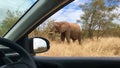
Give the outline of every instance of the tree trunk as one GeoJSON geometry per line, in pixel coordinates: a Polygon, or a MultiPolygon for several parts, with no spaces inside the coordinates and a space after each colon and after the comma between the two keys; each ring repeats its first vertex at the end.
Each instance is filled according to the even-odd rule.
{"type": "Polygon", "coordinates": [[[90,17],[91,18],[90,21],[88,32],[88,35],[90,39],[93,39],[93,32],[92,28],[93,24],[93,19],[95,14],[95,10],[94,10],[90,17]]]}

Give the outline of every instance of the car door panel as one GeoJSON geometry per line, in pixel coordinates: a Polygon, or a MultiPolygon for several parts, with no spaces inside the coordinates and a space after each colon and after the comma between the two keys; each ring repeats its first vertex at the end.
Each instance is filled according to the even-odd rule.
{"type": "Polygon", "coordinates": [[[120,58],[106,57],[78,57],[74,58],[70,57],[34,57],[36,63],[38,67],[38,68],[42,67],[45,68],[49,68],[47,67],[52,68],[120,68],[120,58]]]}

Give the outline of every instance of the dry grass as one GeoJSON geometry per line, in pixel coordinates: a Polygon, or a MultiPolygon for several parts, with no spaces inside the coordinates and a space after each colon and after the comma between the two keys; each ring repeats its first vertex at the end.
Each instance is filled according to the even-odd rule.
{"type": "Polygon", "coordinates": [[[95,40],[85,39],[86,40],[82,41],[82,45],[78,45],[78,42],[77,41],[74,43],[69,44],[65,43],[53,42],[52,40],[50,50],[47,52],[39,54],[36,55],[39,56],[53,56],[57,57],[61,56],[60,57],[64,56],[68,57],[66,56],[75,57],[82,57],[86,56],[84,57],[92,56],[96,57],[97,56],[102,57],[100,56],[108,57],[109,55],[109,57],[113,56],[111,57],[116,56],[120,56],[120,38],[111,37],[107,38],[102,38],[98,40],[94,39],[95,40]]]}

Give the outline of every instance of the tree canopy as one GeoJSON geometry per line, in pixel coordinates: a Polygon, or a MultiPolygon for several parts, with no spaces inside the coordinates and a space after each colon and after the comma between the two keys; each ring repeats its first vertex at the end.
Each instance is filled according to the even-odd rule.
{"type": "Polygon", "coordinates": [[[86,31],[88,34],[89,38],[92,38],[93,36],[93,32],[96,31],[97,31],[97,37],[99,36],[99,32],[102,31],[106,30],[107,29],[111,29],[116,27],[116,23],[113,23],[113,19],[114,20],[118,18],[120,14],[114,12],[119,6],[118,7],[118,2],[114,0],[91,0],[91,1],[86,3],[82,5],[80,5],[80,7],[84,13],[81,17],[83,24],[83,30],[87,30],[86,31]]]}
{"type": "Polygon", "coordinates": [[[9,10],[8,10],[6,14],[7,14],[5,18],[6,19],[3,19],[1,24],[0,27],[0,36],[2,36],[15,24],[21,16],[22,14],[22,12],[18,11],[13,11],[13,12],[9,10]]]}

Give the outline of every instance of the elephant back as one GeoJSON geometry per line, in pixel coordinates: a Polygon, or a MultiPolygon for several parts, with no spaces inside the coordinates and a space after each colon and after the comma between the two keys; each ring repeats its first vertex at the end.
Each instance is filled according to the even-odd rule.
{"type": "Polygon", "coordinates": [[[77,32],[80,32],[81,30],[80,26],[78,24],[74,23],[70,23],[70,25],[71,31],[75,32],[73,31],[77,32]]]}
{"type": "Polygon", "coordinates": [[[71,33],[70,37],[74,40],[78,39],[78,38],[81,34],[81,30],[79,25],[74,23],[70,23],[70,31],[71,29],[70,33],[71,31],[70,35],[71,33]]]}

